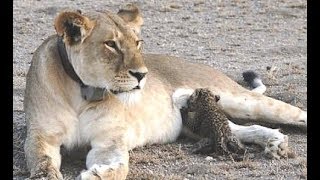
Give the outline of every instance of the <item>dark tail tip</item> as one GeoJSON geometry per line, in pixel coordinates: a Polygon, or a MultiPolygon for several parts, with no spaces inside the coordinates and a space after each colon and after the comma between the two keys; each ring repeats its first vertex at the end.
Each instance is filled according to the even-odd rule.
{"type": "Polygon", "coordinates": [[[260,85],[261,84],[256,84],[258,83],[254,81],[260,79],[259,75],[253,71],[251,70],[249,70],[242,73],[245,83],[246,81],[250,86],[254,88],[260,85]]]}

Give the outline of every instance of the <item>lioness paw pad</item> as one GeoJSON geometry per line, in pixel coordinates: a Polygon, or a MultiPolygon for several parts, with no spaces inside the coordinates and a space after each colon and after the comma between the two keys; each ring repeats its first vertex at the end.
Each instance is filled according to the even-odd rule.
{"type": "Polygon", "coordinates": [[[265,148],[264,152],[267,156],[268,157],[274,159],[272,158],[278,159],[283,158],[287,158],[288,156],[289,149],[288,146],[288,136],[286,135],[281,138],[276,137],[269,139],[265,148]]]}

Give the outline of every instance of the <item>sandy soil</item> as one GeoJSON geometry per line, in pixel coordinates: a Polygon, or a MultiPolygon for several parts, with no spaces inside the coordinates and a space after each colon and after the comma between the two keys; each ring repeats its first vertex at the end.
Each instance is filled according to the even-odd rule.
{"type": "MultiPolygon", "coordinates": [[[[205,0],[145,1],[141,0],[137,1],[144,15],[145,23],[142,33],[145,43],[144,52],[148,52],[175,55],[182,57],[189,61],[203,63],[217,67],[241,84],[245,86],[240,73],[249,69],[257,71],[262,77],[268,88],[266,94],[307,110],[307,16],[306,1],[300,0],[275,0],[253,1],[237,0],[217,1],[205,0]]],[[[287,129],[284,133],[289,135],[289,143],[296,155],[294,159],[271,160],[264,157],[259,147],[251,146],[254,150],[248,153],[244,161],[236,162],[223,158],[215,158],[206,161],[206,156],[191,154],[190,149],[192,143],[181,139],[174,143],[163,145],[151,145],[135,149],[131,151],[129,179],[291,179],[307,179],[307,134],[287,129]]],[[[43,42],[45,38],[54,33],[53,22],[55,15],[62,9],[71,8],[84,10],[97,9],[106,9],[117,11],[118,7],[127,1],[122,0],[109,2],[105,0],[88,1],[82,0],[53,0],[49,1],[39,0],[14,0],[13,5],[13,137],[13,173],[14,179],[23,179],[28,176],[24,156],[23,145],[26,132],[23,107],[23,100],[25,84],[25,77],[34,51],[43,42]]],[[[73,179],[85,166],[85,150],[70,152],[63,152],[62,172],[66,179],[73,179]]]]}

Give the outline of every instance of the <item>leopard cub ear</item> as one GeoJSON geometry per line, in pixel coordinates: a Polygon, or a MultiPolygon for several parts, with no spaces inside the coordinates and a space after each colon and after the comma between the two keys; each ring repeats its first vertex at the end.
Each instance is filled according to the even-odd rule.
{"type": "Polygon", "coordinates": [[[89,20],[87,17],[82,15],[80,11],[74,12],[67,11],[65,12],[61,12],[56,18],[54,24],[56,31],[59,36],[63,36],[64,38],[65,43],[69,45],[73,45],[83,41],[91,32],[94,26],[94,22],[89,20]]]}
{"type": "Polygon", "coordinates": [[[220,96],[219,95],[215,95],[215,100],[217,103],[220,99],[220,96]]]}

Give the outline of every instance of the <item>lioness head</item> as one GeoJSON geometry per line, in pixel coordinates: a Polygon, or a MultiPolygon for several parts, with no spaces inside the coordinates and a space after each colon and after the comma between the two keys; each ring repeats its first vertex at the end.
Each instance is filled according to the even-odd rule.
{"type": "Polygon", "coordinates": [[[116,14],[109,12],[92,12],[87,14],[83,14],[79,11],[75,12],[67,11],[60,13],[56,18],[54,24],[57,34],[63,38],[70,63],[71,63],[75,71],[85,85],[109,89],[111,92],[118,93],[136,91],[143,88],[146,79],[146,75],[148,71],[145,65],[141,52],[141,45],[142,41],[139,37],[140,28],[143,22],[139,9],[135,6],[130,4],[116,14]]]}

